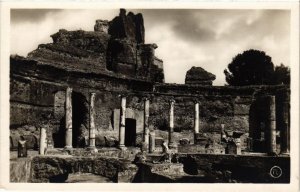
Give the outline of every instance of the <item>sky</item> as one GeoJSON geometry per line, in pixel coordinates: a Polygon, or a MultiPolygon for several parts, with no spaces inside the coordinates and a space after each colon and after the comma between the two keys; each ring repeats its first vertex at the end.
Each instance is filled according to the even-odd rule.
{"type": "MultiPolygon", "coordinates": [[[[193,66],[201,67],[217,76],[213,84],[221,86],[225,84],[225,76],[223,71],[236,55],[250,49],[255,49],[265,51],[272,59],[274,65],[279,65],[282,63],[287,66],[290,66],[290,11],[286,10],[260,10],[256,9],[250,10],[210,9],[148,9],[132,10],[128,9],[127,12],[142,13],[144,18],[145,32],[145,39],[146,43],[155,43],[159,46],[155,51],[156,56],[164,61],[164,65],[165,79],[166,83],[184,83],[186,72],[193,66]]],[[[11,54],[16,54],[24,56],[37,48],[39,44],[52,43],[50,35],[55,33],[60,29],[93,31],[95,20],[100,19],[105,19],[110,20],[119,14],[119,9],[95,9],[91,10],[75,9],[15,9],[11,11],[11,32],[10,40],[11,44],[10,48],[11,54]]]]}

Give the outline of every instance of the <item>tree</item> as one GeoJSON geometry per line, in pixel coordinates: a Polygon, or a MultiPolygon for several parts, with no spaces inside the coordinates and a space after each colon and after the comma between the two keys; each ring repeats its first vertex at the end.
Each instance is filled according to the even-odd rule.
{"type": "Polygon", "coordinates": [[[288,84],[289,86],[290,82],[290,68],[281,64],[280,66],[276,66],[275,68],[274,75],[274,83],[277,84],[288,84]]]}
{"type": "Polygon", "coordinates": [[[239,54],[233,58],[232,62],[228,65],[228,69],[225,69],[224,71],[226,78],[227,84],[232,85],[238,86],[249,85],[274,84],[274,65],[271,60],[271,57],[265,54],[265,52],[251,49],[243,52],[242,54],[239,54]]]}

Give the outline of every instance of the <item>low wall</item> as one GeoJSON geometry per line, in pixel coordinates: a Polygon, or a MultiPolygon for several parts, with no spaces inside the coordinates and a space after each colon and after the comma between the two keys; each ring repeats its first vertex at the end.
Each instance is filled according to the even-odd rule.
{"type": "Polygon", "coordinates": [[[29,160],[30,162],[31,169],[24,171],[23,169],[16,167],[14,161],[11,162],[11,170],[18,170],[11,172],[11,182],[24,182],[41,183],[50,182],[59,183],[63,182],[68,179],[68,174],[75,173],[91,173],[97,175],[103,176],[108,178],[114,182],[131,182],[137,171],[137,167],[128,160],[114,158],[100,157],[77,157],[65,155],[66,156],[39,156],[33,157],[29,160]],[[15,177],[18,175],[20,175],[19,172],[23,172],[31,176],[22,176],[15,177]]]}
{"type": "Polygon", "coordinates": [[[185,154],[181,153],[183,154],[178,154],[180,163],[181,161],[184,165],[184,171],[192,175],[204,174],[209,178],[211,178],[211,182],[218,182],[218,178],[224,177],[226,173],[230,175],[225,176],[232,182],[253,183],[290,183],[290,157],[286,157],[282,156],[278,157],[264,156],[236,155],[209,154],[185,154]],[[282,174],[277,178],[271,176],[270,172],[273,166],[278,166],[282,170],[282,174]]]}

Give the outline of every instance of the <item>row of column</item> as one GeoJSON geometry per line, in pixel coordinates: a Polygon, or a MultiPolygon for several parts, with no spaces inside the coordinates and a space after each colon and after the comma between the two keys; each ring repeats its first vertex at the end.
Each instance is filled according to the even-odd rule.
{"type": "MultiPolygon", "coordinates": [[[[144,120],[143,141],[148,150],[151,151],[155,148],[155,134],[153,133],[150,134],[149,125],[149,111],[150,103],[149,98],[145,98],[144,101],[144,120]],[[147,148],[150,146],[150,149],[147,148]]],[[[125,96],[121,96],[121,102],[120,121],[119,142],[119,147],[121,148],[125,147],[124,142],[125,144],[125,129],[126,107],[126,98],[125,96]]],[[[169,121],[168,142],[169,149],[170,148],[176,148],[176,144],[174,141],[173,132],[174,134],[174,108],[175,100],[171,98],[170,102],[169,121]]],[[[199,104],[197,101],[195,104],[195,128],[194,126],[195,133],[199,133],[199,104]]]]}
{"type": "MultiPolygon", "coordinates": [[[[65,149],[72,149],[72,88],[68,87],[66,91],[65,98],[65,142],[65,149]]],[[[90,119],[89,124],[89,149],[96,149],[95,142],[95,123],[94,116],[95,112],[94,108],[95,98],[96,93],[91,93],[90,96],[89,119],[90,119]]],[[[126,108],[126,97],[122,95],[121,100],[120,122],[119,139],[119,147],[121,148],[125,147],[125,130],[126,108]]],[[[150,134],[149,125],[149,114],[150,102],[149,98],[144,98],[144,128],[143,132],[144,134],[143,141],[147,147],[148,151],[150,134]]],[[[168,139],[170,148],[175,148],[176,146],[173,138],[174,126],[174,108],[175,100],[171,99],[170,102],[169,125],[169,135],[168,139]]],[[[47,145],[46,140],[46,129],[42,127],[40,134],[40,154],[44,154],[47,145]]],[[[199,103],[195,103],[195,133],[199,133],[199,103]]],[[[150,149],[155,148],[155,135],[152,133],[151,138],[150,149]]]]}
{"type": "MultiPolygon", "coordinates": [[[[276,103],[275,96],[268,96],[267,99],[267,103],[269,107],[267,115],[266,128],[265,132],[266,134],[266,139],[265,137],[266,145],[266,151],[269,153],[276,153],[277,149],[276,139],[277,135],[276,130],[276,103]]],[[[281,143],[281,148],[280,153],[283,154],[289,154],[290,137],[289,122],[289,107],[288,94],[286,93],[284,97],[282,114],[283,122],[282,128],[280,133],[281,143]]]]}
{"type": "MultiPolygon", "coordinates": [[[[269,96],[268,102],[270,107],[266,127],[266,140],[267,152],[276,152],[276,119],[275,96],[269,96]]],[[[65,126],[66,130],[65,135],[65,149],[72,149],[72,88],[68,87],[66,91],[65,98],[66,103],[65,108],[65,126]]],[[[94,108],[95,100],[95,93],[90,93],[89,128],[89,148],[95,149],[95,123],[94,118],[95,112],[94,108]]],[[[119,134],[119,147],[121,148],[125,147],[125,130],[126,108],[126,97],[121,95],[120,127],[119,134]]],[[[150,135],[149,126],[149,111],[150,103],[149,98],[144,98],[144,120],[143,141],[148,148],[149,146],[149,139],[150,135]]],[[[175,144],[173,135],[174,129],[174,108],[175,100],[171,99],[170,101],[169,122],[169,134],[168,138],[169,144],[169,148],[173,148],[176,147],[176,142],[175,144]]],[[[288,122],[285,122],[286,125],[282,134],[282,147],[281,151],[285,153],[289,153],[289,135],[288,122]]],[[[42,127],[40,134],[40,154],[44,154],[47,145],[46,140],[46,129],[42,127]]],[[[199,103],[195,101],[194,128],[194,132],[195,134],[199,133],[199,103]]],[[[284,114],[285,116],[289,115],[287,109],[284,114]]],[[[288,106],[288,101],[285,101],[284,104],[288,106]]],[[[155,136],[151,135],[155,141],[155,136]]],[[[153,141],[151,141],[152,147],[153,149],[153,141]]],[[[285,121],[288,121],[288,118],[285,118],[285,121]]]]}
{"type": "MultiPolygon", "coordinates": [[[[121,104],[120,117],[120,121],[119,140],[119,148],[124,148],[125,146],[125,129],[126,111],[126,98],[125,96],[121,96],[121,104]]],[[[149,112],[150,102],[149,98],[145,98],[144,101],[144,115],[143,136],[143,140],[148,151],[149,145],[149,139],[150,135],[149,124],[149,112]]]]}
{"type": "MultiPolygon", "coordinates": [[[[65,98],[65,129],[66,127],[65,134],[65,149],[70,149],[73,147],[72,144],[72,97],[72,88],[68,87],[66,91],[65,98]]],[[[95,131],[96,133],[95,126],[95,120],[94,116],[95,114],[94,106],[95,102],[95,93],[91,93],[90,95],[89,112],[89,148],[94,150],[96,149],[95,140],[95,131]]]]}

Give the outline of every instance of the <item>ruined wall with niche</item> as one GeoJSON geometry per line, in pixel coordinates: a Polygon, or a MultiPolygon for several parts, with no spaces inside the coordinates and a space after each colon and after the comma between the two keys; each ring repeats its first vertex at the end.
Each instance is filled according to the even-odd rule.
{"type": "Polygon", "coordinates": [[[48,127],[48,134],[49,142],[57,147],[62,147],[63,143],[53,143],[53,137],[55,137],[63,142],[63,138],[65,122],[64,110],[65,100],[65,91],[68,86],[73,89],[73,99],[80,103],[75,103],[73,109],[73,116],[77,119],[82,117],[84,122],[82,131],[86,142],[88,137],[88,123],[87,119],[88,109],[89,95],[92,91],[96,93],[95,109],[96,113],[95,121],[98,135],[103,135],[112,136],[117,139],[118,137],[118,129],[113,129],[112,122],[113,111],[120,108],[119,97],[119,93],[130,91],[152,91],[152,83],[133,79],[123,78],[117,78],[113,76],[99,74],[83,73],[76,71],[71,72],[64,69],[43,64],[26,58],[18,57],[11,57],[10,96],[11,113],[10,118],[11,136],[18,138],[24,134],[34,134],[38,139],[39,135],[39,129],[42,125],[48,127]],[[28,126],[35,132],[26,131],[28,126]],[[58,137],[52,134],[58,134],[58,137]]]}
{"type": "MultiPolygon", "coordinates": [[[[87,115],[88,111],[89,93],[96,92],[95,106],[96,146],[113,146],[118,139],[119,133],[120,94],[127,93],[127,118],[136,120],[137,135],[136,144],[140,143],[143,125],[144,96],[152,95],[150,103],[150,112],[149,123],[150,129],[156,131],[156,136],[167,140],[169,121],[169,101],[172,97],[176,100],[174,112],[175,135],[175,141],[186,138],[193,142],[194,112],[194,99],[198,100],[200,104],[200,131],[217,143],[220,138],[220,125],[225,124],[225,131],[240,131],[244,133],[242,140],[243,148],[246,144],[245,139],[249,133],[253,134],[258,124],[253,119],[253,114],[263,113],[260,108],[256,109],[256,105],[260,106],[259,95],[276,95],[276,106],[277,126],[279,130],[284,126],[283,113],[284,109],[282,103],[286,97],[285,92],[289,92],[289,88],[282,86],[230,87],[204,86],[211,85],[215,78],[213,74],[200,78],[194,76],[198,73],[189,72],[186,85],[170,84],[164,84],[163,61],[155,57],[156,44],[144,44],[144,34],[140,15],[135,15],[131,13],[125,14],[123,10],[114,22],[97,20],[94,32],[61,30],[52,36],[53,43],[41,45],[26,58],[16,56],[12,56],[10,62],[10,121],[11,135],[18,137],[23,134],[31,134],[39,138],[39,127],[46,126],[49,140],[56,147],[63,147],[63,143],[54,143],[53,139],[64,141],[64,113],[65,91],[67,87],[72,87],[78,101],[77,105],[73,108],[75,112],[74,117],[81,120],[77,126],[84,138],[81,142],[87,144],[88,132],[88,120],[87,115]],[[123,27],[115,28],[116,21],[121,22],[123,27]]],[[[196,68],[194,70],[205,73],[204,69],[196,68]]]]}
{"type": "MultiPolygon", "coordinates": [[[[289,107],[284,104],[285,99],[289,102],[289,96],[290,92],[289,88],[283,85],[273,86],[261,86],[229,87],[183,85],[173,84],[157,84],[154,88],[155,92],[150,105],[150,126],[157,130],[156,132],[157,136],[166,139],[168,138],[169,114],[169,101],[171,98],[175,99],[174,116],[174,135],[177,141],[185,137],[193,143],[194,116],[195,100],[199,100],[200,114],[200,132],[204,133],[205,137],[210,138],[215,142],[220,142],[221,124],[225,124],[225,131],[230,132],[236,131],[244,133],[241,138],[242,149],[245,149],[247,145],[247,137],[254,137],[248,132],[257,132],[258,125],[253,123],[252,115],[266,114],[267,107],[261,99],[267,95],[275,95],[276,99],[276,126],[278,131],[283,131],[284,117],[285,110],[289,110],[289,107]],[[258,104],[259,108],[255,108],[258,104]]],[[[266,121],[264,116],[258,119],[254,119],[260,121],[266,121]]]]}
{"type": "MultiPolygon", "coordinates": [[[[283,86],[239,87],[224,87],[168,84],[153,84],[148,82],[126,79],[120,79],[109,76],[94,76],[88,73],[82,73],[80,74],[66,71],[58,68],[52,69],[56,73],[49,72],[49,68],[46,68],[31,60],[18,58],[12,58],[11,91],[11,124],[12,132],[21,135],[15,129],[19,129],[22,134],[33,134],[39,138],[39,126],[48,126],[49,133],[48,137],[53,138],[52,134],[64,129],[64,93],[67,86],[73,87],[73,91],[83,95],[87,105],[89,98],[89,92],[96,92],[95,106],[96,118],[95,116],[96,132],[96,145],[101,146],[106,145],[104,136],[112,137],[112,140],[118,140],[118,112],[120,108],[120,99],[119,95],[125,92],[130,93],[127,97],[127,107],[131,118],[137,119],[137,136],[141,135],[143,123],[143,112],[144,108],[143,95],[153,94],[150,103],[150,113],[149,124],[151,129],[155,129],[157,137],[161,137],[167,140],[169,121],[169,101],[172,97],[176,100],[174,112],[175,118],[175,137],[177,141],[182,138],[187,138],[193,143],[194,111],[194,99],[199,100],[200,106],[200,130],[208,135],[206,137],[215,138],[218,143],[220,131],[220,123],[225,124],[225,129],[229,131],[240,131],[246,133],[242,138],[247,136],[249,131],[250,126],[255,127],[255,124],[249,122],[249,112],[257,96],[265,94],[271,94],[276,95],[276,106],[278,119],[282,118],[282,111],[281,104],[284,99],[284,92],[290,90],[283,86]]],[[[85,141],[88,137],[87,126],[87,122],[85,122],[85,141]]],[[[277,121],[278,127],[281,127],[282,120],[277,121]]],[[[247,142],[242,140],[244,147],[247,142]]],[[[137,138],[137,144],[139,144],[139,139],[137,138]]]]}

